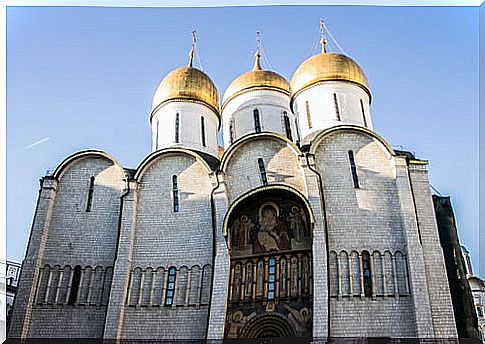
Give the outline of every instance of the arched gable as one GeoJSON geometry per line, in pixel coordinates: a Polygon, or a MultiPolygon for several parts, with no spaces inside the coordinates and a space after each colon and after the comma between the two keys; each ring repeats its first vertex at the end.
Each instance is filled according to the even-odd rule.
{"type": "Polygon", "coordinates": [[[62,179],[62,177],[67,169],[73,164],[78,161],[85,158],[92,157],[100,157],[111,161],[114,166],[118,167],[122,175],[126,175],[125,171],[117,159],[105,152],[100,150],[85,150],[74,153],[62,161],[55,170],[53,174],[54,178],[58,180],[62,179]]]}
{"type": "Polygon", "coordinates": [[[169,155],[180,154],[192,157],[199,163],[202,165],[209,175],[213,172],[207,162],[197,153],[187,149],[181,148],[168,148],[166,149],[162,149],[154,152],[147,156],[140,164],[137,168],[134,177],[135,180],[139,180],[143,175],[148,167],[153,163],[159,158],[163,156],[169,155]]]}
{"type": "Polygon", "coordinates": [[[232,214],[235,209],[249,199],[259,194],[260,195],[273,191],[280,191],[284,192],[289,193],[301,202],[305,207],[307,211],[312,225],[314,224],[314,217],[313,210],[309,202],[305,196],[300,192],[292,187],[285,185],[270,185],[256,188],[242,195],[235,200],[229,207],[224,218],[223,227],[224,232],[224,236],[227,236],[227,230],[230,220],[232,214]]]}
{"type": "Polygon", "coordinates": [[[318,133],[311,142],[310,153],[314,154],[323,140],[333,134],[347,131],[350,132],[354,132],[369,136],[377,141],[387,153],[391,156],[397,155],[389,144],[384,138],[373,131],[367,128],[351,125],[342,125],[329,128],[318,133]]]}
{"type": "Polygon", "coordinates": [[[279,134],[271,132],[263,132],[259,133],[254,133],[243,136],[234,143],[225,151],[221,161],[221,165],[220,169],[225,172],[233,154],[239,149],[246,144],[253,141],[258,140],[262,140],[267,139],[281,142],[287,145],[293,153],[297,156],[302,154],[298,146],[291,141],[287,138],[279,134]]]}

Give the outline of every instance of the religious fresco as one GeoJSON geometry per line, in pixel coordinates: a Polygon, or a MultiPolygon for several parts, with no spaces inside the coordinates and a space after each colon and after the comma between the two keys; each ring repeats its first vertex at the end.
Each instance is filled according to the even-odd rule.
{"type": "Polygon", "coordinates": [[[242,256],[256,254],[260,254],[309,248],[311,243],[311,231],[310,222],[303,207],[290,200],[276,199],[254,204],[239,212],[233,221],[229,225],[228,233],[231,250],[231,256],[242,256]]]}
{"type": "Polygon", "coordinates": [[[225,328],[225,338],[284,337],[312,337],[313,283],[311,223],[305,206],[289,199],[279,198],[263,198],[234,210],[228,225],[228,241],[231,257],[228,299],[225,328]]]}

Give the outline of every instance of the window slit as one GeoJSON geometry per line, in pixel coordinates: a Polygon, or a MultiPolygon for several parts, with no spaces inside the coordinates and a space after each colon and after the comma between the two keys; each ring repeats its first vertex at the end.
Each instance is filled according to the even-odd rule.
{"type": "Polygon", "coordinates": [[[229,130],[230,132],[230,143],[231,145],[234,141],[234,120],[232,119],[231,118],[229,130]]]}
{"type": "Polygon", "coordinates": [[[203,116],[201,116],[201,138],[203,147],[206,147],[206,143],[205,128],[205,120],[203,116]]]}
{"type": "Polygon", "coordinates": [[[361,110],[363,119],[364,126],[367,127],[367,123],[364,109],[364,105],[362,99],[360,99],[361,110]]]}
{"type": "Polygon", "coordinates": [[[179,197],[178,182],[176,174],[175,176],[174,174],[172,178],[173,186],[173,210],[174,212],[178,212],[179,210],[179,197]]]}
{"type": "Polygon", "coordinates": [[[258,161],[258,163],[261,179],[264,186],[268,185],[267,174],[265,168],[264,162],[263,159],[259,158],[258,161]]]}
{"type": "Polygon", "coordinates": [[[306,111],[308,124],[308,128],[311,129],[312,127],[312,122],[310,110],[309,103],[309,101],[305,101],[306,111]]]}
{"type": "Polygon", "coordinates": [[[253,113],[254,119],[255,132],[258,133],[262,132],[261,131],[261,127],[259,111],[258,109],[254,109],[253,113]]]}
{"type": "Polygon", "coordinates": [[[166,287],[165,304],[167,306],[172,306],[173,302],[175,286],[176,273],[176,269],[175,267],[171,267],[168,272],[167,289],[166,287]]]}
{"type": "Polygon", "coordinates": [[[339,121],[341,121],[340,111],[339,107],[338,98],[336,93],[333,94],[334,100],[334,102],[336,114],[336,119],[339,121]]]}
{"type": "Polygon", "coordinates": [[[363,251],[362,256],[363,277],[364,281],[364,295],[368,297],[373,295],[372,294],[372,287],[371,266],[370,255],[367,251],[363,251]]]}
{"type": "Polygon", "coordinates": [[[350,164],[352,175],[353,180],[354,188],[359,188],[359,184],[356,167],[355,162],[354,155],[353,151],[349,150],[348,152],[350,164]]]}
{"type": "Polygon", "coordinates": [[[90,212],[91,211],[94,188],[94,184],[95,178],[93,175],[90,179],[90,183],[89,187],[87,203],[86,210],[86,212],[90,212]]]}
{"type": "Polygon", "coordinates": [[[292,141],[292,137],[290,121],[286,111],[284,112],[283,113],[284,123],[286,136],[288,139],[292,141]]]}
{"type": "Polygon", "coordinates": [[[74,305],[77,299],[80,285],[81,275],[81,267],[80,265],[76,265],[73,272],[73,275],[71,288],[67,305],[74,305]]]}
{"type": "Polygon", "coordinates": [[[179,113],[176,113],[175,124],[175,143],[179,143],[180,135],[179,133],[180,129],[180,117],[179,113]]]}

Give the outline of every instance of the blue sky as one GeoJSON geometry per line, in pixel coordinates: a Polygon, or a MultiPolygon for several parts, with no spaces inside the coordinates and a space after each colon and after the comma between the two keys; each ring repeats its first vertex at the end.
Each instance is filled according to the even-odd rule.
{"type": "MultiPolygon", "coordinates": [[[[160,80],[171,70],[186,64],[192,30],[197,30],[199,51],[203,69],[214,81],[221,94],[235,77],[251,68],[255,46],[255,31],[261,31],[265,53],[271,68],[289,79],[300,63],[317,51],[316,44],[319,38],[318,21],[322,17],[339,44],[366,72],[373,95],[372,110],[374,129],[394,146],[413,151],[420,158],[429,160],[430,182],[442,194],[451,196],[462,242],[471,252],[476,273],[479,265],[478,180],[478,7],[385,7],[363,6],[260,6],[254,7],[180,8],[34,7],[7,7],[7,258],[20,261],[25,252],[41,176],[53,169],[68,155],[86,148],[102,149],[113,155],[126,167],[136,167],[151,150],[151,139],[148,118],[152,96],[160,80]]],[[[340,52],[336,45],[329,39],[330,50],[340,52]]],[[[481,275],[485,274],[485,262],[482,262],[481,275]]]]}

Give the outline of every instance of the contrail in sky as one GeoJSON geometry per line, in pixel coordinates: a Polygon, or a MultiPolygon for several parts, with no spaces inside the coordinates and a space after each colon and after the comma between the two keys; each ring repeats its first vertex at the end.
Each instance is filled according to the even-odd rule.
{"type": "Polygon", "coordinates": [[[47,137],[43,138],[29,145],[24,147],[22,150],[26,150],[30,149],[47,141],[51,138],[50,137],[47,137]]]}

